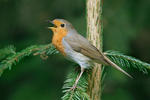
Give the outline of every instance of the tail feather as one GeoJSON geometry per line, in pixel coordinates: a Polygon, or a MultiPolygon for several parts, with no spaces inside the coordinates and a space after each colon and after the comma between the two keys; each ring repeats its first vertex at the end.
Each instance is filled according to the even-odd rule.
{"type": "Polygon", "coordinates": [[[122,69],[117,65],[114,63],[109,59],[105,56],[104,55],[104,59],[107,64],[112,66],[113,67],[126,75],[131,78],[134,78],[132,76],[122,69]]]}

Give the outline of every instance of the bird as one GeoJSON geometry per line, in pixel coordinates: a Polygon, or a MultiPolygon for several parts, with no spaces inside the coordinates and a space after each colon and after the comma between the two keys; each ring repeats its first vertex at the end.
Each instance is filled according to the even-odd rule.
{"type": "Polygon", "coordinates": [[[122,69],[117,65],[113,62],[99,50],[91,43],[85,38],[76,31],[76,30],[70,22],[64,19],[55,19],[51,21],[50,20],[48,21],[54,25],[52,27],[48,27],[48,29],[52,30],[53,34],[52,39],[52,43],[59,52],[67,58],[76,63],[80,66],[81,70],[80,74],[79,75],[76,79],[74,84],[71,89],[75,89],[82,75],[85,70],[86,69],[91,68],[92,63],[94,62],[105,65],[111,66],[120,71],[126,75],[131,78],[133,78],[132,76],[122,69]]]}

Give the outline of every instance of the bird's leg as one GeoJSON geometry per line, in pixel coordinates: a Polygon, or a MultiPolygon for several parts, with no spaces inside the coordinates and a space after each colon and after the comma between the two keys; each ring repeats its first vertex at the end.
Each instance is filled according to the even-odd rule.
{"type": "Polygon", "coordinates": [[[76,88],[76,87],[79,81],[79,80],[81,77],[84,71],[84,68],[81,67],[81,71],[79,75],[76,79],[76,80],[72,88],[70,89],[73,90],[76,88]]]}

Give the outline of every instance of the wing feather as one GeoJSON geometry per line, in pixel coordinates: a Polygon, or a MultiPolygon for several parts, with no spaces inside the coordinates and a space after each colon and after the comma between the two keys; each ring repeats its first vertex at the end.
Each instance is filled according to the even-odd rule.
{"type": "Polygon", "coordinates": [[[103,58],[105,57],[101,57],[104,55],[93,45],[85,38],[81,35],[76,33],[70,33],[64,38],[65,40],[71,47],[74,51],[81,53],[84,55],[97,62],[100,63],[106,64],[105,60],[103,58]]]}

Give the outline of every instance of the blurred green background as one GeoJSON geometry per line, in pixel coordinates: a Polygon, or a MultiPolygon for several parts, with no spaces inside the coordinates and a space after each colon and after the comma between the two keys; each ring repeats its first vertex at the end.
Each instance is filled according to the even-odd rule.
{"type": "MultiPolygon", "coordinates": [[[[36,44],[46,44],[51,42],[52,32],[46,29],[49,25],[46,20],[50,19],[51,20],[55,18],[63,18],[69,20],[80,33],[85,36],[86,34],[86,0],[0,0],[0,48],[13,44],[17,49],[19,51],[31,45],[36,44]]],[[[18,64],[14,66],[11,71],[6,70],[0,79],[0,100],[59,100],[62,95],[62,87],[69,68],[71,68],[72,63],[63,58],[60,54],[55,55],[51,55],[48,59],[43,61],[39,56],[34,57],[34,56],[27,57],[18,64]]],[[[150,0],[104,0],[103,7],[104,36],[104,51],[109,50],[115,50],[120,51],[124,53],[138,58],[149,63],[150,63],[150,0]]],[[[136,70],[129,72],[136,78],[133,80],[131,80],[119,72],[113,69],[107,71],[108,73],[105,82],[105,86],[102,97],[102,100],[150,100],[150,75],[144,75],[136,70]]]]}

